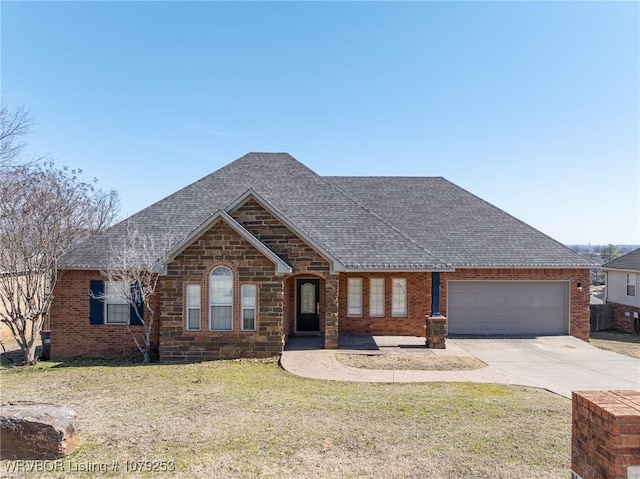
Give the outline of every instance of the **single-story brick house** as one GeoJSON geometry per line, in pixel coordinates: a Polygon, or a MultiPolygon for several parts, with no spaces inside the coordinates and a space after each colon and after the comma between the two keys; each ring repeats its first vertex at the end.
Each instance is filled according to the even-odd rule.
{"type": "Polygon", "coordinates": [[[634,318],[637,325],[640,320],[640,293],[637,288],[640,283],[640,248],[601,265],[606,274],[605,301],[611,305],[611,317],[612,327],[621,331],[634,332],[634,318]]]}
{"type": "MultiPolygon", "coordinates": [[[[594,264],[556,241],[441,177],[321,177],[286,153],[250,153],[132,216],[149,236],[159,236],[169,231],[182,234],[162,272],[156,306],[159,313],[153,336],[161,361],[178,361],[243,356],[268,356],[280,353],[290,335],[322,335],[326,348],[336,348],[339,334],[425,335],[425,317],[445,315],[449,334],[495,334],[518,335],[569,334],[585,340],[589,338],[589,270],[594,264]]],[[[121,305],[96,303],[89,290],[105,291],[100,271],[107,263],[111,243],[123,235],[126,228],[122,222],[108,230],[97,246],[81,248],[66,260],[51,312],[52,357],[125,355],[136,351],[125,324],[136,319],[121,305]]]]}

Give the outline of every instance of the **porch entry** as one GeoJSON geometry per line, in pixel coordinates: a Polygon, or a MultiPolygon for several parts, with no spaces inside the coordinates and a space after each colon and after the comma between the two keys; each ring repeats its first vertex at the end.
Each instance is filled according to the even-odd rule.
{"type": "Polygon", "coordinates": [[[296,279],[296,332],[320,332],[320,280],[309,278],[296,279]]]}

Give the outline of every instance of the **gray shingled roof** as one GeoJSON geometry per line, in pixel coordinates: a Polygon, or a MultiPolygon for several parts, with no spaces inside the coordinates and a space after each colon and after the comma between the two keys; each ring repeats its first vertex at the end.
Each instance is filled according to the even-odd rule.
{"type": "Polygon", "coordinates": [[[596,265],[553,239],[503,211],[441,177],[326,177],[347,194],[355,198],[436,255],[445,259],[457,267],[592,267],[596,265]]]}
{"type": "MultiPolygon", "coordinates": [[[[130,217],[148,234],[159,237],[170,232],[177,238],[185,238],[218,211],[226,208],[250,189],[256,192],[291,223],[301,233],[312,239],[325,253],[338,260],[347,269],[372,269],[443,270],[452,266],[543,267],[591,267],[592,263],[527,225],[441,178],[361,177],[321,177],[286,153],[250,153],[130,217]]],[[[106,268],[111,244],[117,244],[126,232],[126,220],[108,230],[98,242],[81,248],[64,262],[68,268],[106,268]]]]}
{"type": "Polygon", "coordinates": [[[602,268],[611,269],[615,269],[631,271],[640,271],[640,248],[639,248],[606,263],[602,265],[602,268]]]}

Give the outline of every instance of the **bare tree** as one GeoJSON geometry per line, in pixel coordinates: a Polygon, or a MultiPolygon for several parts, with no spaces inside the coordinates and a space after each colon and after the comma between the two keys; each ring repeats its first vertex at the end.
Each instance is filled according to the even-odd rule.
{"type": "MultiPolygon", "coordinates": [[[[129,219],[126,224],[127,230],[125,236],[111,246],[111,253],[108,267],[100,272],[106,278],[110,286],[110,292],[131,306],[130,310],[135,312],[137,323],[142,325],[142,338],[137,337],[127,322],[127,327],[138,349],[143,354],[143,363],[148,363],[151,358],[151,335],[156,316],[153,300],[158,288],[159,275],[167,262],[177,236],[170,233],[158,237],[154,237],[141,233],[139,226],[133,219],[129,219]]],[[[107,294],[103,293],[96,298],[104,301],[108,299],[107,294]]]]}
{"type": "Polygon", "coordinates": [[[0,106],[0,168],[4,168],[14,166],[18,163],[18,160],[25,147],[24,136],[29,133],[32,123],[29,113],[25,109],[20,108],[12,112],[6,106],[0,106]]]}
{"type": "Polygon", "coordinates": [[[94,182],[84,182],[79,177],[80,171],[65,168],[59,169],[52,163],[16,167],[9,168],[0,175],[0,320],[8,326],[23,352],[25,364],[31,365],[37,362],[35,355],[36,340],[49,313],[59,272],[59,260],[81,242],[93,238],[112,223],[118,210],[118,198],[116,192],[97,189],[94,182]]]}

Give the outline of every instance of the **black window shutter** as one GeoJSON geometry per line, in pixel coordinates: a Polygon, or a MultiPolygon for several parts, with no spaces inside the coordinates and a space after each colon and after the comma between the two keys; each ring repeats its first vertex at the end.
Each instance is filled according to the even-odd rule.
{"type": "Polygon", "coordinates": [[[100,280],[90,280],[90,325],[99,325],[104,324],[104,303],[102,299],[104,292],[104,282],[100,280]]]}
{"type": "MultiPolygon", "coordinates": [[[[140,318],[144,319],[144,304],[141,299],[136,305],[132,304],[130,308],[130,325],[141,325],[143,324],[140,318]]],[[[131,283],[132,295],[134,299],[137,295],[135,294],[137,289],[140,287],[138,282],[131,283]]]]}

